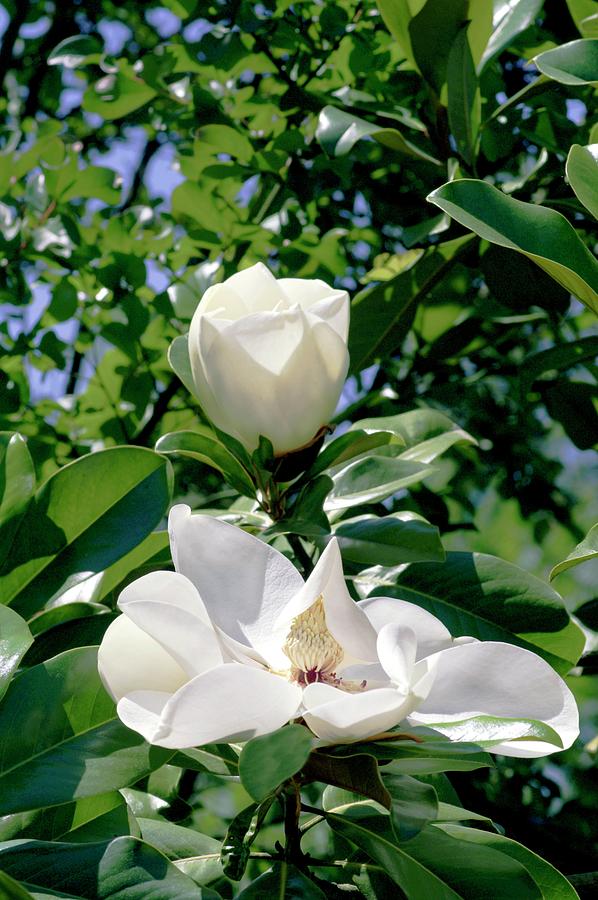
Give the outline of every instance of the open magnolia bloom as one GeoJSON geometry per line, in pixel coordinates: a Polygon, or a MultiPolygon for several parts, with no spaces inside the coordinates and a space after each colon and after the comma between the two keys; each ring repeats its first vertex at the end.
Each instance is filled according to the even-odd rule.
{"type": "Polygon", "coordinates": [[[258,263],[209,288],[203,296],[193,316],[189,336],[189,354],[196,393],[205,412],[216,426],[236,438],[250,451],[257,447],[260,434],[270,439],[277,456],[296,450],[312,442],[318,432],[329,423],[339,398],[348,369],[347,341],[349,318],[349,299],[346,291],[331,288],[324,281],[292,278],[276,279],[265,265],[258,263]]]}
{"type": "MultiPolygon", "coordinates": [[[[123,722],[155,744],[177,749],[215,741],[245,740],[275,729],[298,716],[326,743],[349,742],[381,734],[403,722],[428,725],[441,731],[459,721],[459,739],[475,741],[478,731],[466,721],[478,716],[539,720],[552,728],[567,748],[579,733],[576,702],[561,678],[536,654],[509,644],[461,638],[454,641],[441,621],[416,605],[394,598],[374,598],[355,603],[346,590],[338,544],[332,538],[306,583],[286,556],[240,529],[209,516],[191,516],[188,506],[178,505],[170,513],[171,546],[176,572],[153,572],[128,585],[118,600],[123,614],[108,629],[99,650],[99,670],[105,686],[118,702],[118,713],[123,722]]],[[[515,756],[540,756],[561,748],[542,740],[517,742],[509,729],[493,751],[515,756]]]]}

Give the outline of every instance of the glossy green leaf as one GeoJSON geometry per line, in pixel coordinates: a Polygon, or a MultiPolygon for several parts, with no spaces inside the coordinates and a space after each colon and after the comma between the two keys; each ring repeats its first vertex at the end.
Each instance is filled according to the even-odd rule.
{"type": "Polygon", "coordinates": [[[571,16],[583,38],[598,37],[598,14],[596,8],[595,0],[566,0],[571,16]]]}
{"type": "Polygon", "coordinates": [[[569,151],[566,163],[566,175],[571,186],[579,200],[597,220],[598,218],[598,144],[591,144],[585,147],[574,143],[569,151]]]}
{"type": "Polygon", "coordinates": [[[272,868],[260,876],[247,887],[237,895],[238,900],[265,900],[265,898],[272,898],[278,900],[325,900],[326,895],[314,882],[294,866],[286,863],[276,863],[272,868]]]}
{"type": "Polygon", "coordinates": [[[541,53],[534,57],[533,62],[543,74],[561,83],[569,85],[578,85],[598,83],[598,38],[587,38],[572,41],[541,53]]]}
{"type": "Polygon", "coordinates": [[[341,464],[379,446],[389,443],[392,439],[392,434],[382,431],[370,434],[363,431],[352,429],[344,434],[324,445],[315,462],[309,470],[307,476],[312,478],[330,468],[341,464]]]}
{"type": "Polygon", "coordinates": [[[546,373],[562,372],[572,367],[595,359],[598,355],[598,336],[589,335],[576,341],[560,344],[534,354],[524,359],[520,367],[520,385],[522,396],[526,395],[535,381],[546,373]]]}
{"type": "Polygon", "coordinates": [[[15,612],[9,608],[0,606],[0,699],[2,698],[14,673],[17,669],[22,658],[33,641],[33,637],[25,621],[15,612]]]}
{"type": "Polygon", "coordinates": [[[355,296],[352,303],[349,335],[350,371],[355,374],[382,357],[392,354],[400,345],[411,325],[417,306],[448,273],[466,251],[472,242],[471,238],[460,238],[423,251],[411,252],[407,264],[396,276],[373,287],[369,286],[355,296]]]}
{"type": "Polygon", "coordinates": [[[119,835],[130,835],[139,836],[139,831],[121,794],[117,791],[110,791],[104,794],[85,798],[57,806],[26,811],[2,817],[0,824],[0,842],[14,838],[85,843],[93,841],[108,840],[119,835]]]}
{"type": "Polygon", "coordinates": [[[468,0],[453,0],[449,3],[439,0],[428,0],[413,17],[408,27],[413,55],[421,73],[439,95],[443,85],[447,79],[447,65],[451,51],[463,25],[468,19],[468,0]]]}
{"type": "Polygon", "coordinates": [[[251,497],[255,496],[255,487],[249,474],[236,458],[219,439],[215,432],[207,426],[197,425],[194,431],[184,431],[174,432],[165,435],[158,440],[155,448],[158,453],[180,455],[195,459],[220,471],[233,487],[242,494],[251,497]]]}
{"type": "Polygon", "coordinates": [[[585,303],[593,311],[598,312],[598,263],[582,242],[568,220],[554,210],[510,198],[488,183],[471,178],[449,182],[431,193],[427,198],[457,221],[483,238],[504,247],[523,253],[544,269],[550,276],[585,303]]]}
{"type": "Polygon", "coordinates": [[[586,561],[598,557],[598,524],[592,526],[587,534],[584,538],[571,552],[567,557],[551,569],[550,578],[551,582],[558,575],[565,571],[586,561]]]}
{"type": "Polygon", "coordinates": [[[142,818],[137,818],[143,839],[177,864],[177,868],[192,877],[195,882],[201,884],[216,880],[223,874],[220,860],[221,842],[190,827],[185,827],[157,818],[142,818]]]}
{"type": "Polygon", "coordinates": [[[125,728],[117,718],[114,705],[101,684],[97,670],[96,649],[88,647],[69,651],[22,673],[12,680],[0,709],[0,732],[4,735],[0,774],[0,815],[59,804],[126,786],[166,762],[173,752],[150,746],[136,733],[125,728]]]}
{"type": "Polygon", "coordinates": [[[131,70],[127,73],[122,71],[107,76],[88,88],[83,99],[83,108],[88,112],[99,114],[103,119],[110,120],[121,118],[144,106],[156,96],[156,91],[131,70]]]}
{"type": "Polygon", "coordinates": [[[407,841],[416,836],[426,825],[437,817],[438,811],[438,798],[434,787],[407,775],[388,774],[383,777],[384,784],[390,794],[392,803],[390,813],[391,826],[398,841],[407,841]]]}
{"type": "Polygon", "coordinates": [[[408,847],[403,848],[398,845],[386,822],[384,817],[377,817],[372,827],[372,820],[356,821],[330,813],[326,819],[333,831],[352,843],[362,851],[366,852],[393,880],[405,893],[410,900],[432,896],[436,900],[458,900],[462,896],[439,878],[431,870],[410,855],[408,847]]]}
{"type": "Polygon", "coordinates": [[[505,641],[526,647],[543,656],[561,673],[576,663],[583,648],[580,630],[571,624],[560,596],[546,584],[518,567],[490,555],[478,553],[449,552],[444,563],[414,563],[398,576],[395,587],[382,587],[375,590],[374,595],[394,595],[423,607],[441,619],[454,636],[471,635],[479,639],[505,641]]]}
{"type": "Polygon", "coordinates": [[[466,163],[471,166],[475,158],[475,147],[481,116],[481,101],[475,69],[468,39],[468,29],[465,25],[458,32],[449,52],[447,68],[448,106],[449,124],[461,156],[466,163]]]}
{"type": "Polygon", "coordinates": [[[28,616],[37,611],[54,595],[104,569],[123,556],[144,539],[162,518],[170,499],[170,475],[168,461],[149,450],[131,447],[118,447],[91,454],[65,466],[46,481],[38,490],[21,521],[10,552],[0,571],[0,588],[4,602],[12,604],[21,614],[28,616]]]}
{"type": "Polygon", "coordinates": [[[25,655],[22,663],[29,667],[44,662],[58,654],[74,648],[100,644],[109,625],[117,618],[117,614],[105,608],[101,613],[96,611],[96,615],[88,615],[72,620],[56,624],[37,636],[34,642],[25,655]]]}
{"type": "Polygon", "coordinates": [[[399,458],[428,464],[456,443],[463,442],[477,444],[476,439],[445,415],[437,410],[429,408],[421,408],[397,415],[364,419],[355,423],[350,427],[370,433],[381,431],[389,431],[403,442],[405,449],[401,451],[399,458]]]}
{"type": "MultiPolygon", "coordinates": [[[[390,764],[384,771],[400,774],[419,776],[452,771],[470,771],[485,767],[493,767],[492,757],[473,743],[454,743],[440,735],[436,735],[427,728],[423,738],[421,729],[410,728],[409,733],[417,734],[419,742],[402,738],[399,733],[396,741],[370,742],[336,747],[329,752],[336,757],[345,757],[351,754],[365,754],[390,764]]],[[[347,784],[339,785],[354,791],[360,790],[357,780],[357,785],[347,784]]],[[[380,798],[373,797],[388,807],[380,798]]]]}
{"type": "Polygon", "coordinates": [[[443,734],[451,740],[457,742],[464,740],[473,741],[482,748],[487,748],[505,741],[541,741],[549,743],[562,749],[562,742],[557,732],[543,722],[531,719],[517,719],[486,715],[481,715],[459,721],[441,722],[431,723],[431,727],[441,729],[443,734]]]}
{"type": "Polygon", "coordinates": [[[270,795],[260,804],[254,803],[247,807],[237,814],[229,826],[221,846],[220,859],[223,872],[229,878],[236,881],[242,879],[248,861],[251,847],[274,800],[274,796],[270,795]]]}
{"type": "Polygon", "coordinates": [[[334,534],[338,541],[343,559],[361,565],[371,565],[394,566],[403,563],[427,560],[442,561],[445,555],[438,529],[422,517],[408,510],[383,517],[363,516],[355,519],[343,520],[334,530],[334,534]]]}
{"type": "Polygon", "coordinates": [[[242,783],[250,795],[259,802],[286,780],[301,770],[311,751],[313,736],[305,726],[291,724],[269,734],[252,739],[246,743],[239,757],[239,772],[242,783]]]}
{"type": "Polygon", "coordinates": [[[478,72],[482,71],[490,60],[506,48],[526,29],[533,23],[543,6],[543,0],[516,0],[512,2],[495,4],[492,33],[479,63],[478,72]]]}
{"type": "Polygon", "coordinates": [[[0,562],[4,559],[9,550],[20,521],[35,490],[36,479],[33,463],[25,441],[18,433],[8,432],[0,432],[0,562]]]}
{"type": "Polygon", "coordinates": [[[442,827],[446,833],[463,841],[495,849],[517,861],[524,867],[539,889],[543,900],[579,900],[578,894],[564,876],[548,862],[518,842],[503,835],[488,831],[471,828],[455,824],[448,824],[442,827]]]}
{"type": "Polygon", "coordinates": [[[401,489],[421,481],[436,470],[422,462],[406,460],[392,455],[383,455],[382,451],[389,448],[381,447],[374,452],[357,459],[336,471],[333,476],[334,487],[330,493],[326,505],[327,509],[335,510],[385,499],[401,489]]]}
{"type": "Polygon", "coordinates": [[[182,873],[156,849],[133,837],[119,837],[109,842],[79,844],[26,841],[8,842],[0,846],[0,866],[11,876],[24,881],[30,889],[56,889],[86,900],[138,900],[142,897],[158,897],[162,900],[201,900],[202,891],[193,881],[182,873]]]}
{"type": "Polygon", "coordinates": [[[362,119],[353,114],[336,108],[332,106],[327,106],[321,111],[318,121],[316,136],[324,150],[331,156],[338,157],[346,155],[360,139],[370,138],[382,145],[401,154],[418,158],[438,166],[442,164],[438,160],[410,141],[396,128],[379,126],[362,119]]]}
{"type": "Polygon", "coordinates": [[[312,753],[303,771],[303,781],[316,781],[370,798],[385,808],[390,810],[391,800],[390,795],[382,780],[376,756],[369,752],[369,744],[355,745],[349,744],[336,751],[320,751],[312,753]]]}
{"type": "Polygon", "coordinates": [[[90,63],[96,63],[100,61],[103,49],[102,44],[95,35],[76,35],[60,42],[50,53],[47,60],[47,65],[61,65],[67,68],[77,68],[82,65],[90,63]]]}

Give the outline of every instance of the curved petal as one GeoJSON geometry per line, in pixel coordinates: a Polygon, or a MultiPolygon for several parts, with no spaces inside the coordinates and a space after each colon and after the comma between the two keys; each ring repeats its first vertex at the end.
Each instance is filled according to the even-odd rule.
{"type": "Polygon", "coordinates": [[[366,616],[349,594],[345,583],[340,552],[337,539],[333,538],[329,542],[308,579],[302,588],[284,609],[280,617],[280,623],[289,623],[294,618],[307,610],[321,597],[323,601],[327,628],[348,657],[340,666],[353,664],[354,661],[377,662],[376,633],[366,616]]]}
{"type": "Polygon", "coordinates": [[[136,625],[126,615],[120,615],[108,628],[103,638],[98,651],[98,670],[103,683],[110,695],[117,701],[129,692],[147,689],[164,692],[169,696],[189,680],[187,674],[161,645],[136,625]]]}
{"type": "Polygon", "coordinates": [[[347,341],[349,322],[349,294],[344,290],[332,288],[323,281],[318,279],[283,278],[278,280],[278,285],[290,302],[298,304],[305,310],[327,322],[345,342],[347,341]]]}
{"type": "Polygon", "coordinates": [[[412,707],[410,700],[396,690],[389,688],[380,688],[360,693],[347,693],[324,683],[316,683],[306,687],[303,692],[304,718],[309,728],[320,738],[329,743],[346,743],[374,736],[395,726],[407,715],[412,707]]]}
{"type": "Polygon", "coordinates": [[[283,305],[286,298],[276,278],[264,264],[260,262],[254,265],[234,274],[225,281],[224,285],[231,289],[242,298],[249,313],[272,310],[283,301],[283,305]]]}
{"type": "Polygon", "coordinates": [[[417,651],[417,639],[415,633],[411,628],[390,623],[384,626],[378,634],[377,645],[377,650],[381,665],[392,681],[396,683],[404,693],[409,693],[413,678],[417,651]]]}
{"type": "MultiPolygon", "coordinates": [[[[436,669],[436,676],[430,693],[412,716],[412,720],[442,730],[436,723],[464,720],[479,715],[492,715],[501,717],[535,719],[550,725],[560,736],[565,749],[571,745],[579,733],[577,708],[573,696],[565,683],[544,660],[532,652],[509,644],[497,642],[464,643],[430,657],[436,669]]],[[[540,756],[555,752],[558,748],[542,741],[528,742],[512,742],[493,747],[492,752],[513,756],[540,756]]]]}
{"type": "Polygon", "coordinates": [[[281,650],[287,632],[275,626],[281,609],[303,586],[303,579],[291,562],[275,549],[237,527],[208,516],[192,515],[188,506],[178,504],[170,511],[169,528],[172,555],[176,569],[192,581],[198,590],[208,611],[211,621],[226,634],[242,644],[254,647],[276,668],[288,667],[288,660],[281,650]]]}
{"type": "Polygon", "coordinates": [[[374,628],[378,632],[386,625],[392,623],[410,628],[415,632],[417,639],[417,658],[420,659],[452,646],[452,641],[450,633],[443,623],[429,612],[414,604],[397,598],[374,597],[359,601],[357,605],[363,610],[374,628]]]}
{"type": "Polygon", "coordinates": [[[167,748],[182,749],[207,743],[247,740],[279,728],[296,715],[301,702],[301,689],[281,677],[253,668],[232,663],[219,666],[194,678],[164,702],[164,696],[150,691],[133,692],[120,701],[117,708],[118,715],[125,724],[142,734],[150,742],[167,748]]]}

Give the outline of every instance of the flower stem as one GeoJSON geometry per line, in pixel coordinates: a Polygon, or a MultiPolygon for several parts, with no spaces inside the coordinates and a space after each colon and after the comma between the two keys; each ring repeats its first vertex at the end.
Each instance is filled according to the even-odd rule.
{"type": "Polygon", "coordinates": [[[292,778],[281,795],[284,810],[285,860],[301,868],[305,866],[305,859],[300,846],[301,836],[299,829],[299,818],[301,810],[301,802],[299,784],[292,778]]]}

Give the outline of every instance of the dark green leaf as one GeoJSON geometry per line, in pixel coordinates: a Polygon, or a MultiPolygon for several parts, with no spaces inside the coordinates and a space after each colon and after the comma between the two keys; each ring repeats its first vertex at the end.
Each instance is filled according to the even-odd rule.
{"type": "Polygon", "coordinates": [[[594,144],[587,146],[581,146],[575,143],[569,150],[566,165],[566,173],[570,184],[579,200],[597,220],[598,218],[598,146],[594,144]]]}
{"type": "Polygon", "coordinates": [[[56,843],[36,841],[9,842],[0,846],[0,866],[13,877],[24,880],[31,889],[44,889],[65,891],[85,900],[96,900],[100,898],[126,900],[154,897],[160,900],[201,900],[202,890],[154,848],[133,837],[119,837],[110,842],[82,844],[56,843]]]}
{"type": "Polygon", "coordinates": [[[32,460],[24,440],[19,434],[10,432],[0,432],[0,562],[6,557],[20,521],[35,490],[35,473],[32,460]]]}
{"type": "Polygon", "coordinates": [[[540,266],[553,278],[581,300],[594,312],[598,312],[598,264],[566,218],[554,210],[510,198],[488,183],[470,178],[450,182],[432,192],[427,198],[457,221],[483,238],[504,247],[523,253],[540,266]]]}
{"type": "Polygon", "coordinates": [[[23,656],[33,641],[33,637],[26,623],[19,615],[9,608],[0,606],[0,700],[4,695],[9,683],[23,656]]]}
{"type": "Polygon", "coordinates": [[[437,818],[438,810],[438,798],[434,787],[407,775],[388,774],[383,777],[383,782],[391,797],[390,819],[392,828],[398,841],[407,841],[415,836],[430,822],[437,818]]]}
{"type": "Polygon", "coordinates": [[[447,78],[447,65],[452,48],[468,15],[468,0],[453,0],[449,4],[443,0],[428,0],[411,20],[408,26],[414,58],[423,76],[434,88],[438,96],[447,78]]]}
{"type": "Polygon", "coordinates": [[[59,804],[126,786],[166,762],[173,752],[150,746],[137,734],[124,727],[117,718],[114,705],[101,684],[97,670],[96,648],[83,648],[69,651],[22,673],[13,680],[0,707],[0,732],[4,735],[2,760],[0,766],[0,815],[59,804]]]}
{"type": "Polygon", "coordinates": [[[569,85],[578,85],[598,83],[598,38],[593,38],[589,39],[578,39],[538,54],[533,60],[538,69],[545,75],[561,83],[569,85]]]}
{"type": "Polygon", "coordinates": [[[490,60],[507,47],[526,29],[532,24],[543,6],[543,0],[517,0],[513,3],[506,3],[495,7],[495,14],[493,18],[493,26],[491,35],[478,66],[478,73],[482,70],[490,60]]]}
{"type": "Polygon", "coordinates": [[[308,729],[300,725],[290,724],[272,733],[252,739],[246,743],[239,757],[239,772],[242,783],[250,795],[257,801],[261,801],[286,780],[300,771],[310,754],[313,737],[308,729]]]}
{"type": "Polygon", "coordinates": [[[172,860],[184,861],[178,868],[188,874],[198,883],[208,883],[215,880],[223,874],[220,860],[221,842],[190,827],[183,827],[163,820],[150,818],[137,818],[143,839],[172,860]]]}
{"type": "Polygon", "coordinates": [[[331,156],[339,157],[348,154],[358,140],[365,138],[370,138],[387,147],[399,153],[424,160],[438,166],[442,164],[438,160],[404,137],[398,129],[373,124],[355,115],[332,106],[326,106],[320,113],[316,132],[316,136],[324,150],[331,156]]]}
{"type": "Polygon", "coordinates": [[[158,441],[155,448],[158,453],[180,455],[195,459],[220,471],[233,487],[242,494],[251,497],[255,497],[255,488],[249,474],[236,458],[219,439],[215,432],[207,426],[197,425],[195,431],[179,431],[164,435],[158,441]]]}
{"type": "Polygon", "coordinates": [[[229,827],[222,844],[220,860],[224,874],[236,882],[242,878],[248,861],[251,847],[274,800],[274,796],[269,796],[260,804],[252,804],[243,810],[234,818],[229,827]]]}
{"type": "Polygon", "coordinates": [[[457,34],[449,53],[447,71],[449,125],[456,141],[460,154],[466,163],[471,166],[475,158],[475,148],[481,115],[481,102],[477,79],[468,39],[468,28],[464,24],[457,34]]]}
{"type": "Polygon", "coordinates": [[[264,900],[268,898],[279,900],[325,900],[326,896],[313,881],[294,866],[286,863],[276,863],[272,868],[260,876],[238,895],[238,900],[264,900]]]}
{"type": "Polygon", "coordinates": [[[21,614],[28,616],[40,609],[52,596],[102,570],[123,556],[144,539],[162,518],[170,498],[170,478],[168,462],[150,450],[130,447],[118,447],[91,454],[67,465],[51,477],[40,487],[22,519],[10,553],[0,571],[0,586],[4,602],[11,603],[21,614]]]}
{"type": "Polygon", "coordinates": [[[47,65],[61,65],[67,68],[75,68],[88,63],[97,63],[101,58],[103,48],[101,42],[93,35],[76,35],[60,42],[51,52],[47,60],[47,65]]]}
{"type": "Polygon", "coordinates": [[[362,745],[359,752],[353,749],[353,745],[345,745],[343,752],[337,755],[321,751],[312,753],[304,769],[303,776],[305,781],[317,781],[359,794],[372,799],[388,809],[390,805],[390,796],[381,778],[377,762],[375,756],[369,753],[369,745],[362,745]]]}
{"type": "Polygon", "coordinates": [[[383,517],[363,516],[353,520],[344,520],[334,530],[334,534],[338,541],[344,559],[362,566],[372,565],[395,566],[404,563],[428,560],[433,561],[442,561],[445,556],[438,529],[422,517],[412,512],[400,512],[383,517]]]}
{"type": "Polygon", "coordinates": [[[522,362],[520,369],[520,381],[521,393],[525,397],[536,379],[547,373],[561,372],[567,369],[584,362],[594,360],[598,354],[598,336],[590,336],[555,346],[531,355],[522,362]]]}

